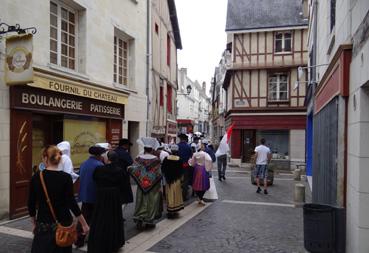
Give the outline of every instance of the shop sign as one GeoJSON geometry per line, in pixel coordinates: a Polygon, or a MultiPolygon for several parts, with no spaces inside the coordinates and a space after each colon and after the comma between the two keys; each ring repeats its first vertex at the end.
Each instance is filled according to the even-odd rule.
{"type": "Polygon", "coordinates": [[[165,135],[166,128],[164,127],[166,126],[153,126],[152,133],[152,134],[159,135],[165,135]]]}
{"type": "Polygon", "coordinates": [[[22,35],[17,35],[11,36],[6,39],[6,50],[5,73],[5,80],[8,85],[24,84],[28,83],[33,82],[33,72],[32,61],[33,43],[32,45],[33,38],[32,34],[24,34],[22,35]]]}
{"type": "Polygon", "coordinates": [[[176,135],[177,133],[177,127],[176,123],[174,123],[168,122],[167,125],[167,134],[176,135]]]}
{"type": "Polygon", "coordinates": [[[63,78],[60,78],[43,74],[36,72],[34,79],[34,83],[29,84],[29,86],[48,90],[62,93],[70,95],[78,96],[88,98],[114,103],[123,104],[127,104],[128,99],[127,96],[122,94],[118,92],[111,91],[101,88],[79,82],[77,82],[63,78]]]}
{"type": "Polygon", "coordinates": [[[26,86],[19,86],[11,88],[11,107],[21,109],[30,109],[48,111],[52,111],[85,115],[99,116],[111,118],[124,118],[124,105],[116,104],[88,99],[76,96],[66,96],[62,93],[50,92],[41,89],[37,89],[26,86]]]}

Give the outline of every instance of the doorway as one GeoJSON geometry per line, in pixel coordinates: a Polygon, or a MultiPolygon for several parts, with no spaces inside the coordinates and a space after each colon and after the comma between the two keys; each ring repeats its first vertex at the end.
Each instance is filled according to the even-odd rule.
{"type": "Polygon", "coordinates": [[[242,130],[241,134],[242,146],[242,151],[241,149],[242,155],[241,153],[242,161],[243,163],[247,163],[250,162],[255,149],[256,141],[255,134],[256,136],[256,130],[252,129],[254,130],[242,130]]]}

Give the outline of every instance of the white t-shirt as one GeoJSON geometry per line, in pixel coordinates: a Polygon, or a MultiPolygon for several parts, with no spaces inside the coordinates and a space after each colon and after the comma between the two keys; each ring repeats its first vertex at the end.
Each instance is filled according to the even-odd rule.
{"type": "Polygon", "coordinates": [[[260,145],[255,148],[255,152],[257,153],[257,157],[256,164],[259,165],[266,165],[268,161],[268,154],[271,153],[270,149],[267,147],[263,145],[260,145]]]}

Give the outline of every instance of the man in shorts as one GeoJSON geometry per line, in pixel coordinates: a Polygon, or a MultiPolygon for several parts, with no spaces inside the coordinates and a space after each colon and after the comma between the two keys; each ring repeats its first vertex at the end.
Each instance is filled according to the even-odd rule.
{"type": "Polygon", "coordinates": [[[259,193],[261,192],[260,183],[260,178],[264,178],[264,194],[268,194],[267,188],[267,184],[268,170],[267,165],[270,161],[272,156],[270,149],[266,146],[265,145],[265,139],[262,138],[260,141],[260,145],[255,148],[255,152],[256,170],[256,177],[257,191],[255,192],[259,193]]]}

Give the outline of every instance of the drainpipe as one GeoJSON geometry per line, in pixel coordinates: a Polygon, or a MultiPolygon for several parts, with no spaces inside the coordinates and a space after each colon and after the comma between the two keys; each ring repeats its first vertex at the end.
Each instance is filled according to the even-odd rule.
{"type": "Polygon", "coordinates": [[[151,53],[150,46],[150,36],[151,38],[150,29],[151,20],[150,11],[150,7],[151,1],[149,0],[147,0],[147,34],[146,53],[146,86],[147,106],[146,125],[146,136],[149,136],[149,118],[150,112],[149,114],[150,104],[149,92],[150,78],[150,51],[151,53]]]}

